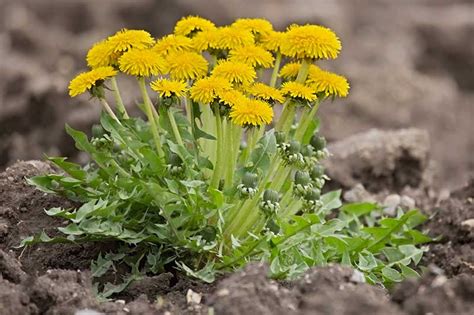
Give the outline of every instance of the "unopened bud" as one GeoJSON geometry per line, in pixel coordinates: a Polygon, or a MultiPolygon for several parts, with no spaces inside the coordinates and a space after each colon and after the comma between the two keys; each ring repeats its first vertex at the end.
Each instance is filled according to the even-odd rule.
{"type": "Polygon", "coordinates": [[[310,141],[311,146],[317,151],[323,150],[326,146],[326,140],[322,137],[317,134],[314,134],[310,141]]]}

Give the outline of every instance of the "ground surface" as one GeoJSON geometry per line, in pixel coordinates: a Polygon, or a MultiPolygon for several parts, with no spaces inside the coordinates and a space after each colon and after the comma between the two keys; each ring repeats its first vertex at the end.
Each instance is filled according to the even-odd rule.
{"type": "MultiPolygon", "coordinates": [[[[240,0],[91,1],[87,0],[0,0],[0,170],[10,167],[0,174],[0,314],[68,314],[87,309],[110,314],[208,313],[209,307],[222,314],[472,314],[474,290],[474,181],[470,179],[474,169],[474,126],[474,63],[474,4],[469,0],[356,0],[265,0],[248,3],[240,0]],[[331,69],[347,75],[352,87],[350,97],[322,107],[322,132],[331,141],[330,150],[334,155],[326,166],[332,179],[327,188],[343,188],[346,201],[375,200],[385,204],[388,212],[396,206],[409,207],[418,206],[433,218],[424,226],[433,236],[444,235],[438,242],[431,244],[423,262],[428,268],[423,279],[407,281],[388,291],[361,283],[356,272],[336,265],[312,269],[302,279],[289,283],[277,283],[266,278],[265,266],[253,265],[243,271],[228,275],[212,285],[205,285],[177,274],[169,273],[147,278],[134,284],[121,296],[110,302],[98,303],[92,293],[89,272],[90,259],[115,244],[39,246],[22,251],[15,248],[21,239],[42,230],[53,232],[52,227],[63,223],[45,216],[43,208],[73,206],[69,201],[36,191],[25,183],[25,177],[52,171],[49,165],[36,161],[15,163],[17,160],[42,159],[43,154],[68,156],[83,162],[88,158],[77,154],[70,139],[64,133],[65,122],[85,131],[97,120],[99,107],[89,104],[87,97],[70,100],[66,91],[69,78],[86,67],[83,58],[90,44],[124,27],[145,28],[157,36],[170,32],[176,20],[186,14],[200,14],[219,23],[227,23],[238,17],[250,16],[267,17],[280,29],[293,22],[321,23],[332,28],[340,35],[344,48],[339,59],[326,65],[331,69]],[[389,131],[367,131],[373,127],[389,131]]],[[[128,106],[133,107],[134,87],[124,78],[120,78],[128,106]]]]}

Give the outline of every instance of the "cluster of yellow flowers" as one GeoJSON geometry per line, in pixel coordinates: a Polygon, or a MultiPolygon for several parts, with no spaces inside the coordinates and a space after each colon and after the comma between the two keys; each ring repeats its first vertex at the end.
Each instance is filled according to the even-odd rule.
{"type": "Polygon", "coordinates": [[[188,99],[205,106],[216,103],[228,107],[229,119],[240,126],[259,126],[271,124],[273,117],[273,106],[290,102],[309,104],[325,97],[346,97],[350,86],[344,77],[321,69],[313,63],[319,59],[336,59],[341,49],[341,43],[334,32],[325,27],[313,25],[292,25],[284,32],[275,31],[271,23],[263,19],[239,19],[230,25],[218,27],[208,20],[194,16],[184,18],[177,22],[173,33],[156,40],[145,30],[122,30],[102,41],[95,44],[89,51],[86,58],[90,71],[80,74],[70,82],[69,93],[73,97],[88,91],[94,96],[104,99],[104,94],[95,92],[110,78],[114,91],[118,93],[116,77],[119,72],[143,79],[153,78],[149,85],[161,98],[188,99]],[[265,70],[274,68],[271,77],[265,70]]]}

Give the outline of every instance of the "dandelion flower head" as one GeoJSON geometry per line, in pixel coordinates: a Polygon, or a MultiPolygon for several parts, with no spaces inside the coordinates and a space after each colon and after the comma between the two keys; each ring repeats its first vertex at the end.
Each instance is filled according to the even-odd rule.
{"type": "Polygon", "coordinates": [[[214,77],[210,76],[196,81],[190,90],[190,95],[193,100],[197,102],[204,103],[210,103],[219,95],[225,91],[233,88],[230,82],[224,78],[214,77]]]}
{"type": "Polygon", "coordinates": [[[104,67],[99,67],[91,70],[87,72],[84,72],[78,75],[73,79],[71,81],[69,85],[69,96],[74,97],[92,89],[92,88],[97,86],[101,84],[106,80],[116,75],[117,71],[113,68],[109,66],[104,67]]]}
{"type": "Polygon", "coordinates": [[[286,32],[285,39],[282,44],[281,49],[282,54],[291,57],[300,59],[304,58],[315,59],[335,59],[338,55],[341,49],[341,42],[335,33],[331,29],[316,25],[305,25],[301,26],[292,24],[286,32]]]}
{"type": "Polygon", "coordinates": [[[167,62],[168,70],[171,78],[179,80],[193,80],[202,77],[206,75],[208,71],[208,63],[206,59],[200,54],[193,52],[183,52],[171,54],[166,58],[167,62]]]}
{"type": "Polygon", "coordinates": [[[273,118],[273,109],[265,102],[260,100],[250,99],[244,99],[243,101],[236,104],[232,107],[229,116],[232,122],[243,127],[254,126],[258,126],[267,125],[271,123],[273,118]]]}
{"type": "Polygon", "coordinates": [[[281,92],[284,96],[291,97],[291,98],[303,100],[311,102],[315,100],[316,100],[316,95],[313,93],[315,92],[312,87],[296,82],[292,81],[288,82],[286,82],[282,85],[281,92]]]}
{"type": "Polygon", "coordinates": [[[247,45],[249,46],[244,46],[236,48],[230,51],[229,57],[230,56],[229,60],[238,62],[247,63],[253,67],[257,67],[268,68],[272,66],[274,58],[273,58],[272,54],[261,47],[253,45],[247,45]]]}
{"type": "Polygon", "coordinates": [[[119,60],[119,67],[121,71],[127,74],[139,77],[148,77],[153,75],[157,75],[165,72],[167,66],[165,60],[159,54],[154,51],[150,49],[145,49],[141,50],[137,49],[132,49],[121,56],[119,60]]]}
{"type": "Polygon", "coordinates": [[[133,30],[123,29],[106,39],[113,48],[114,52],[124,52],[129,50],[133,48],[136,49],[144,49],[148,48],[154,44],[154,40],[151,35],[147,32],[143,30],[133,30]]]}
{"type": "Polygon", "coordinates": [[[211,30],[216,28],[215,24],[208,20],[201,17],[195,16],[188,16],[184,17],[177,22],[174,29],[174,34],[179,35],[186,36],[193,35],[197,32],[211,30]]]}
{"type": "Polygon", "coordinates": [[[182,81],[175,80],[161,79],[153,81],[150,85],[152,89],[152,90],[156,91],[162,97],[171,97],[175,96],[180,97],[185,96],[185,93],[187,89],[186,83],[182,81]]]}
{"type": "Polygon", "coordinates": [[[223,60],[218,63],[215,67],[212,72],[212,76],[223,78],[227,80],[232,83],[243,84],[248,84],[253,82],[256,77],[256,72],[254,68],[246,63],[223,60]]]}
{"type": "Polygon", "coordinates": [[[327,96],[332,96],[345,97],[348,95],[350,86],[346,78],[340,75],[323,70],[319,70],[309,74],[307,81],[317,92],[323,92],[327,96]]]}

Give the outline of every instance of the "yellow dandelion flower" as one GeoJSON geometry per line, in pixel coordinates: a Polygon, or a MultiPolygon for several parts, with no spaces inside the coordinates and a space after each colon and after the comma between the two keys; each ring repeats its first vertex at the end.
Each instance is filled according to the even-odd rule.
{"type": "Polygon", "coordinates": [[[282,43],[283,43],[285,35],[285,33],[276,31],[272,31],[270,32],[261,34],[258,43],[260,45],[265,49],[271,51],[277,52],[280,51],[282,43]]]}
{"type": "Polygon", "coordinates": [[[120,55],[118,53],[114,52],[114,48],[108,41],[104,40],[93,45],[93,47],[88,51],[86,59],[88,65],[92,68],[103,67],[108,66],[112,66],[116,64],[120,55]]]}
{"type": "Polygon", "coordinates": [[[195,34],[197,32],[210,30],[216,28],[214,23],[208,20],[201,17],[195,16],[187,16],[178,21],[175,26],[174,31],[175,34],[178,35],[186,36],[195,34]]]}
{"type": "Polygon", "coordinates": [[[217,35],[216,42],[213,48],[222,49],[235,49],[235,48],[254,44],[254,38],[251,31],[246,30],[233,27],[227,27],[217,28],[217,35]]]}
{"type": "Polygon", "coordinates": [[[94,69],[87,72],[84,72],[78,75],[70,82],[69,87],[69,96],[74,97],[92,89],[92,88],[97,86],[101,84],[106,80],[111,77],[115,76],[118,72],[113,68],[109,66],[105,67],[99,67],[94,69]]]}
{"type": "Polygon", "coordinates": [[[267,68],[272,67],[274,58],[273,58],[272,54],[261,47],[253,45],[247,45],[249,46],[244,46],[236,48],[230,51],[229,60],[237,62],[247,63],[253,67],[260,67],[267,68]]]}
{"type": "Polygon", "coordinates": [[[206,75],[208,70],[208,63],[204,57],[200,54],[192,52],[184,52],[172,54],[166,59],[168,63],[168,70],[171,78],[179,80],[192,80],[206,75]]]}
{"type": "Polygon", "coordinates": [[[196,81],[190,90],[190,95],[193,100],[197,102],[206,103],[211,103],[217,96],[223,92],[232,88],[231,83],[226,80],[222,78],[212,77],[207,77],[196,81]]]}
{"type": "Polygon", "coordinates": [[[151,35],[147,32],[143,30],[131,30],[123,29],[110,37],[107,40],[112,47],[114,47],[114,52],[124,52],[133,48],[138,49],[144,49],[149,47],[154,44],[154,40],[151,35]]]}
{"type": "Polygon", "coordinates": [[[235,21],[231,26],[237,28],[250,31],[255,34],[262,34],[269,33],[273,31],[273,27],[272,25],[268,20],[260,18],[240,18],[235,21]]]}
{"type": "Polygon", "coordinates": [[[194,49],[198,51],[202,51],[207,50],[211,48],[216,48],[218,39],[219,38],[217,28],[216,29],[212,29],[200,32],[193,37],[192,40],[192,44],[194,49]]]}
{"type": "Polygon", "coordinates": [[[165,72],[166,68],[166,61],[156,52],[149,49],[140,50],[136,49],[132,49],[121,56],[119,60],[119,67],[121,71],[127,74],[140,77],[147,77],[161,73],[165,72]]]}
{"type": "Polygon", "coordinates": [[[314,25],[305,25],[301,26],[293,25],[286,31],[285,39],[282,44],[281,49],[282,54],[290,57],[299,58],[309,58],[314,59],[318,58],[323,59],[333,59],[337,57],[341,49],[341,43],[339,39],[333,31],[325,27],[314,25]]]}
{"type": "Polygon", "coordinates": [[[301,67],[301,63],[293,62],[292,63],[288,63],[280,69],[279,76],[285,79],[294,79],[296,78],[301,67]]]}
{"type": "Polygon", "coordinates": [[[330,96],[346,97],[348,94],[350,86],[346,78],[340,75],[323,70],[319,70],[309,74],[307,81],[317,92],[324,92],[326,96],[332,95],[330,96]]]}
{"type": "Polygon", "coordinates": [[[249,65],[244,63],[225,60],[219,62],[214,68],[212,72],[212,76],[223,78],[227,80],[232,83],[243,84],[248,84],[253,82],[256,77],[256,72],[254,68],[249,65]]]}
{"type": "Polygon", "coordinates": [[[277,89],[269,86],[265,84],[259,82],[252,85],[249,90],[249,93],[255,97],[263,100],[272,102],[274,101],[282,103],[284,100],[282,93],[277,89]]]}
{"type": "MultiPolygon", "coordinates": [[[[296,78],[301,67],[301,63],[296,62],[292,62],[285,65],[280,71],[279,76],[285,79],[294,79],[296,78]]],[[[308,77],[313,73],[320,71],[319,67],[313,64],[312,63],[309,67],[308,73],[308,77]]]]}
{"type": "Polygon", "coordinates": [[[187,89],[186,83],[182,81],[174,80],[162,79],[161,79],[153,81],[150,85],[151,87],[154,91],[158,92],[161,97],[170,97],[175,96],[180,97],[184,96],[187,89]]]}
{"type": "Polygon", "coordinates": [[[192,50],[192,40],[188,37],[177,35],[168,35],[160,39],[159,39],[152,49],[153,50],[163,55],[167,55],[173,53],[192,50]]]}
{"type": "Polygon", "coordinates": [[[295,99],[299,99],[307,101],[313,101],[317,98],[312,87],[308,86],[305,85],[297,82],[292,81],[290,82],[286,82],[282,85],[281,92],[284,96],[290,97],[295,99]]]}
{"type": "Polygon", "coordinates": [[[219,99],[220,102],[227,106],[231,107],[241,102],[246,98],[243,93],[239,91],[234,89],[229,89],[231,90],[226,90],[218,92],[217,95],[219,99]]]}
{"type": "Polygon", "coordinates": [[[271,123],[273,118],[273,109],[265,102],[260,100],[248,99],[244,99],[243,101],[236,104],[232,107],[229,115],[233,123],[244,127],[253,126],[259,126],[266,125],[271,123]]]}

